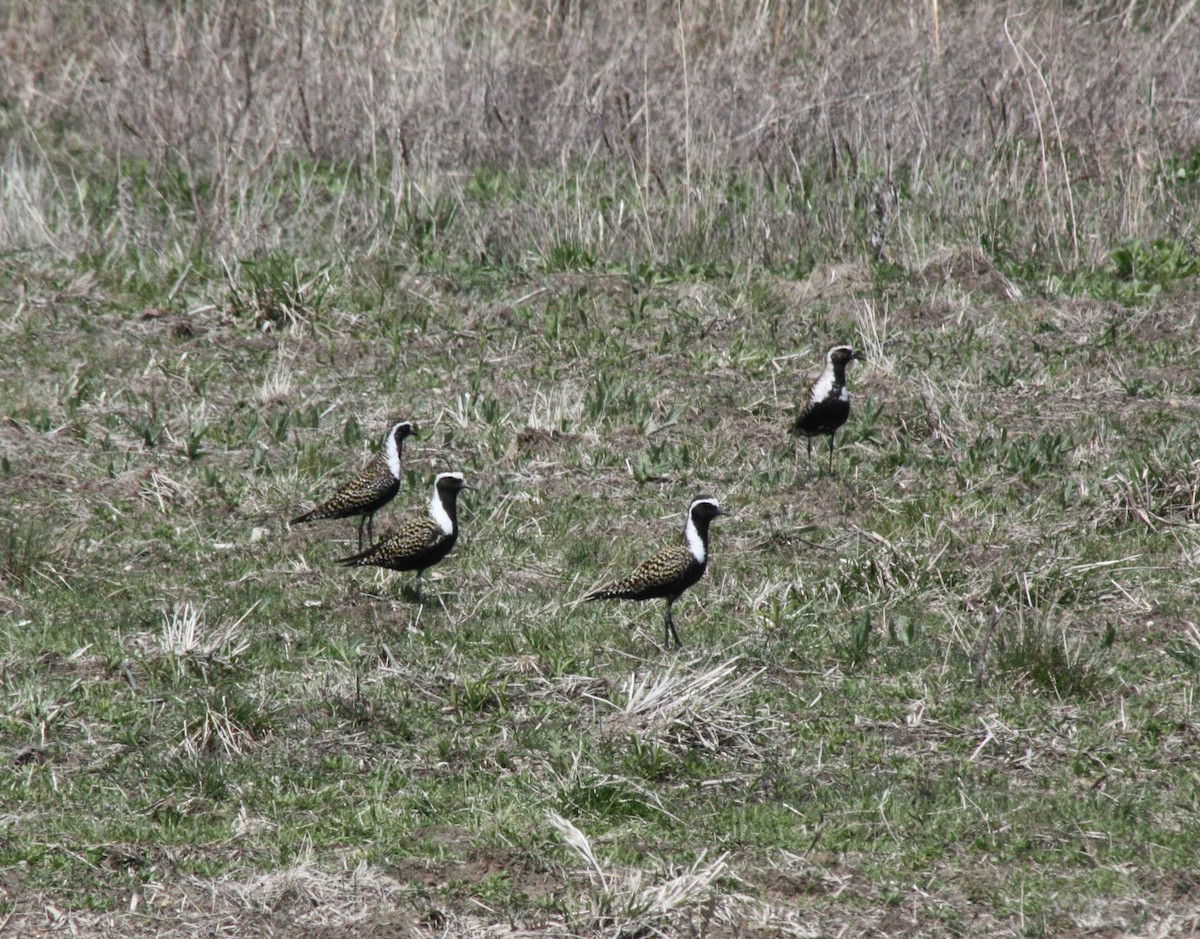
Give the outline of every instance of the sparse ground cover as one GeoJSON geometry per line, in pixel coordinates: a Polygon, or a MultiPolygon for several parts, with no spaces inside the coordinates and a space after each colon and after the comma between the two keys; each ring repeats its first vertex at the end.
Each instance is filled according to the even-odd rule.
{"type": "MultiPolygon", "coordinates": [[[[1164,935],[1195,930],[1200,804],[1197,713],[1200,457],[1194,147],[1165,94],[1151,128],[1120,88],[1081,85],[1087,51],[1109,48],[1117,65],[1197,37],[1187,4],[1140,22],[1058,9],[1033,23],[987,11],[944,20],[942,34],[994,39],[1011,56],[959,143],[915,156],[923,116],[894,113],[895,166],[853,113],[827,118],[833,144],[790,168],[768,134],[751,169],[698,134],[702,95],[735,52],[780,63],[780,83],[832,75],[810,52],[820,35],[860,51],[863,24],[847,12],[764,7],[766,20],[738,28],[737,7],[711,4],[709,28],[673,12],[644,35],[649,47],[685,36],[694,126],[635,131],[637,109],[563,137],[558,165],[515,131],[487,154],[450,131],[396,162],[346,159],[313,87],[274,143],[257,107],[274,87],[270,44],[220,4],[105,19],[98,69],[114,97],[111,126],[81,116],[97,90],[87,69],[41,74],[15,38],[6,91],[0,378],[0,934],[397,936],[474,935],[1164,935]],[[400,495],[375,526],[426,503],[433,472],[460,469],[477,488],[460,501],[461,540],[414,605],[408,576],[335,567],[354,546],[355,523],[284,524],[366,459],[391,416],[415,418],[400,495]],[[157,152],[138,130],[137,93],[170,103],[183,82],[158,31],[176,21],[193,37],[259,56],[257,92],[226,101],[228,166],[198,154],[207,126],[157,152]],[[586,605],[579,598],[679,531],[689,498],[703,491],[722,499],[708,576],[675,606],[683,651],[660,650],[662,604],[586,605]],[[832,474],[809,473],[786,434],[793,402],[832,342],[864,350],[832,474]],[[1090,93],[1129,110],[1113,120],[1145,159],[1124,169],[1099,123],[1092,152],[1037,127],[1090,93]],[[618,152],[580,160],[584,130],[618,152]],[[20,88],[59,89],[60,113],[20,88]],[[785,68],[792,42],[813,71],[785,68]],[[1088,40],[1055,46],[1064,22],[1088,40]]],[[[602,23],[569,5],[530,23],[504,5],[510,46],[603,37],[602,23]]],[[[459,53],[504,26],[383,6],[459,53]]],[[[485,119],[527,131],[537,109],[506,84],[485,119]]],[[[886,56],[932,43],[924,7],[886,56]]],[[[943,78],[915,100],[944,97],[958,74],[950,44],[943,78]]],[[[68,39],[90,14],[65,5],[57,25],[68,39]]],[[[1184,98],[1197,66],[1184,60],[1170,86],[1184,98]]],[[[327,25],[328,49],[369,39],[327,25]]],[[[185,42],[178,61],[208,62],[185,42]]]]}

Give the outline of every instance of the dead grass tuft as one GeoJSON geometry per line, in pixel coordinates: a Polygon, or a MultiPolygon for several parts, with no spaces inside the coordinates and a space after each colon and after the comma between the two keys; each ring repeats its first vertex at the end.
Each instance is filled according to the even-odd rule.
{"type": "Polygon", "coordinates": [[[395,909],[407,893],[405,886],[366,862],[335,870],[319,863],[311,841],[305,841],[290,866],[277,871],[215,881],[191,878],[170,885],[153,881],[143,890],[147,905],[161,914],[169,910],[176,914],[181,936],[198,927],[210,935],[220,935],[231,929],[240,934],[248,918],[269,921],[278,917],[292,928],[346,927],[377,916],[381,909],[395,909]]]}
{"type": "Polygon", "coordinates": [[[741,908],[748,904],[747,898],[728,892],[725,885],[730,879],[725,854],[708,861],[702,854],[684,871],[656,875],[641,869],[630,870],[605,867],[598,859],[587,836],[569,821],[555,813],[549,813],[548,820],[583,864],[589,883],[584,909],[575,914],[572,927],[592,936],[613,938],[652,934],[706,934],[714,923],[740,923],[744,918],[741,908]]]}
{"type": "Polygon", "coordinates": [[[236,620],[209,627],[205,621],[203,609],[187,600],[161,612],[162,626],[158,635],[139,634],[129,637],[127,643],[139,651],[141,657],[147,661],[167,660],[181,677],[195,668],[203,669],[214,663],[230,665],[246,652],[250,645],[250,638],[243,624],[258,604],[253,605],[236,620]]]}
{"type": "Polygon", "coordinates": [[[658,741],[682,750],[698,747],[708,751],[741,750],[754,753],[759,736],[776,724],[769,714],[747,713],[743,703],[753,690],[760,671],[737,673],[738,657],[723,663],[693,672],[690,665],[675,661],[663,672],[630,675],[623,689],[624,702],[601,722],[605,733],[614,737],[636,736],[644,741],[658,741]]]}
{"type": "Polygon", "coordinates": [[[1200,461],[1194,460],[1183,464],[1169,465],[1161,460],[1154,460],[1136,472],[1119,472],[1110,480],[1113,512],[1122,524],[1141,523],[1153,531],[1174,524],[1193,523],[1200,519],[1200,461]]]}

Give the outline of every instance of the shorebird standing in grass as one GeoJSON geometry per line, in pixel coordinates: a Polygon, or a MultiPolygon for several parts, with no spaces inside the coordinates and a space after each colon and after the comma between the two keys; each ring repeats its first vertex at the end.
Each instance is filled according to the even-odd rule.
{"type": "Polygon", "coordinates": [[[453,547],[458,537],[457,498],[459,492],[470,487],[460,472],[439,473],[435,478],[432,497],[426,510],[405,520],[399,528],[381,538],[379,542],[358,554],[340,559],[338,563],[351,567],[376,566],[398,571],[416,570],[416,598],[418,603],[423,603],[422,580],[423,571],[441,561],[453,547]]]}
{"type": "Polygon", "coordinates": [[[292,525],[313,521],[361,516],[358,527],[358,550],[363,550],[363,526],[367,527],[369,541],[373,540],[373,514],[394,498],[399,489],[401,477],[401,450],[403,440],[415,432],[416,427],[412,422],[405,420],[393,424],[388,430],[381,452],[357,475],[345,483],[327,500],[310,511],[291,520],[292,525]]]}
{"type": "Polygon", "coordinates": [[[701,497],[693,500],[690,505],[683,537],[677,542],[663,549],[639,566],[629,577],[606,585],[588,594],[586,600],[618,599],[640,601],[663,598],[667,601],[664,619],[664,645],[669,645],[673,637],[675,648],[681,648],[681,643],[672,619],[672,604],[702,577],[706,569],[709,553],[709,525],[716,517],[727,514],[713,497],[701,497]]]}
{"type": "Polygon", "coordinates": [[[829,471],[831,475],[835,433],[846,421],[850,412],[850,395],[846,386],[846,365],[853,360],[863,360],[863,356],[849,346],[835,346],[827,352],[825,369],[810,391],[806,400],[798,403],[796,416],[792,428],[792,435],[806,438],[809,468],[811,474],[812,438],[819,436],[827,436],[829,440],[829,471]]]}

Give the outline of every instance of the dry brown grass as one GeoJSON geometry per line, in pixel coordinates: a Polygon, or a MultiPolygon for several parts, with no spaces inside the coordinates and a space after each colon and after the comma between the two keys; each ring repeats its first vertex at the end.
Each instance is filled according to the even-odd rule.
{"type": "MultiPolygon", "coordinates": [[[[1091,263],[1117,238],[1191,229],[1187,213],[1154,185],[1163,159],[1200,145],[1193,104],[1200,75],[1200,20],[1184,2],[1156,5],[970,4],[931,10],[926,3],[882,6],[711,1],[693,4],[449,3],[232,3],[102,5],[14,0],[0,16],[2,126],[8,135],[5,244],[43,239],[52,228],[40,213],[48,189],[70,203],[72,182],[42,165],[62,145],[119,173],[133,161],[169,170],[184,187],[196,233],[242,254],[299,237],[289,229],[296,202],[311,210],[312,178],[294,169],[299,158],[375,179],[379,189],[368,202],[332,203],[323,210],[339,236],[380,248],[396,237],[396,218],[462,202],[462,187],[479,168],[550,171],[547,196],[604,166],[630,187],[622,212],[529,205],[469,221],[472,236],[487,252],[554,232],[619,253],[632,247],[658,256],[669,242],[730,238],[746,252],[786,262],[788,240],[822,239],[833,257],[867,238],[852,222],[879,193],[901,183],[900,206],[870,235],[876,254],[907,258],[941,242],[921,207],[981,225],[1016,210],[1027,232],[1013,248],[1048,245],[1064,264],[1091,263]],[[724,193],[731,178],[747,180],[758,193],[807,205],[819,218],[805,226],[788,216],[744,218],[724,193]],[[270,185],[282,175],[294,183],[283,199],[270,185]]],[[[153,241],[164,220],[154,185],[119,191],[102,226],[109,244],[153,241]]]]}

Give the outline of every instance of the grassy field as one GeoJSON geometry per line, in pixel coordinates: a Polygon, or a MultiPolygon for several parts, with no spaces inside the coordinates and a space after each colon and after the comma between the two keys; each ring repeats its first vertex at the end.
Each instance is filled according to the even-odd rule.
{"type": "Polygon", "coordinates": [[[925,5],[877,22],[830,4],[640,10],[643,45],[626,46],[616,23],[574,4],[433,12],[408,4],[281,7],[251,23],[225,4],[135,7],[129,15],[13,3],[0,24],[12,59],[0,92],[5,145],[0,216],[0,935],[579,936],[1158,936],[1194,932],[1200,920],[1200,718],[1193,699],[1200,662],[1200,325],[1197,321],[1200,146],[1185,116],[1196,63],[1152,71],[1200,33],[1187,3],[1132,19],[1128,11],[962,9],[933,22],[925,5]],[[426,502],[435,472],[464,471],[459,543],[413,603],[410,575],[336,567],[355,546],[354,521],[286,525],[369,459],[393,416],[415,419],[399,497],[376,517],[377,534],[426,502]],[[582,596],[681,532],[688,500],[702,492],[721,499],[708,575],[674,607],[683,650],[661,649],[662,604],[581,603],[582,596]],[[828,473],[786,434],[794,406],[832,343],[864,351],[849,373],[854,405],[828,473]],[[409,86],[388,71],[416,44],[409,86]],[[1104,82],[1089,77],[1098,50],[1114,65],[1104,82]],[[371,44],[399,22],[409,39],[371,44]],[[782,91],[821,103],[819,120],[782,91]],[[592,88],[596,110],[571,110],[592,88]],[[434,89],[445,108],[416,107],[434,89]]]}

